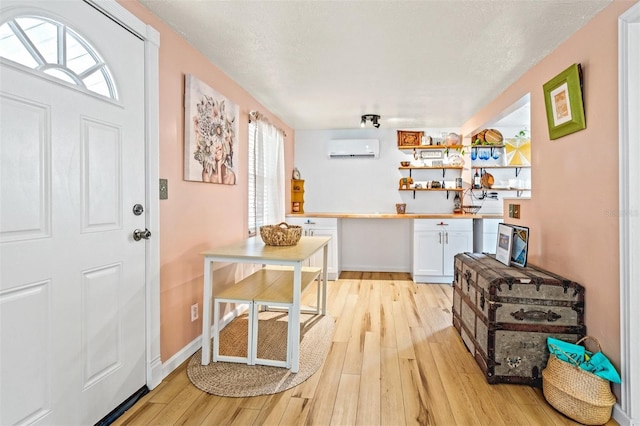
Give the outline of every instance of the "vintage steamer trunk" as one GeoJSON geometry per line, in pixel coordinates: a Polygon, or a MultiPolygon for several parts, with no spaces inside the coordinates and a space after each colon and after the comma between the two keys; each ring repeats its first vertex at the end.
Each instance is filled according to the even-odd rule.
{"type": "Polygon", "coordinates": [[[484,373],[488,383],[511,383],[526,384],[540,387],[542,383],[541,372],[546,366],[549,354],[545,339],[549,336],[574,343],[585,335],[584,316],[584,288],[576,283],[535,267],[509,267],[495,260],[494,256],[478,253],[462,253],[456,255],[454,262],[453,324],[467,347],[484,373]]]}

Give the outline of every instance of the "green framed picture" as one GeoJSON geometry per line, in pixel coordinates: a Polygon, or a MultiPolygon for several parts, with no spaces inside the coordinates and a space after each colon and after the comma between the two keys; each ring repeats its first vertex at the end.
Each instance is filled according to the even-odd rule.
{"type": "Polygon", "coordinates": [[[543,85],[544,95],[550,139],[556,139],[586,128],[586,124],[582,92],[582,72],[580,64],[574,64],[543,85]]]}

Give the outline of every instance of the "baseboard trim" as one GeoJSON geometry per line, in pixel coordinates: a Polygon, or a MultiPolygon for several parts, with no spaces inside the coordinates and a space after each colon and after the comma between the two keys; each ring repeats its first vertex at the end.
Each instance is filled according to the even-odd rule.
{"type": "Polygon", "coordinates": [[[632,419],[621,409],[619,402],[614,405],[612,415],[613,419],[618,422],[620,426],[631,426],[639,423],[634,423],[632,419]]]}
{"type": "Polygon", "coordinates": [[[342,272],[346,271],[363,272],[386,272],[405,273],[410,272],[408,269],[400,267],[395,266],[386,266],[374,265],[376,266],[370,265],[351,265],[347,266],[343,265],[342,272]]]}
{"type": "Polygon", "coordinates": [[[166,377],[194,354],[201,348],[201,334],[197,337],[162,364],[162,375],[163,379],[166,377]]]}
{"type": "Polygon", "coordinates": [[[418,283],[429,284],[433,283],[438,284],[447,284],[452,285],[453,281],[453,276],[441,276],[419,275],[413,275],[412,278],[414,282],[418,283]]]}
{"type": "MultiPolygon", "coordinates": [[[[201,335],[198,336],[175,354],[165,362],[162,365],[162,379],[166,378],[173,371],[186,361],[201,348],[201,335]]],[[[241,305],[227,313],[221,320],[221,330],[225,327],[234,319],[243,313],[247,310],[246,305],[241,305]]],[[[211,326],[213,332],[213,325],[212,327],[211,326]]]]}

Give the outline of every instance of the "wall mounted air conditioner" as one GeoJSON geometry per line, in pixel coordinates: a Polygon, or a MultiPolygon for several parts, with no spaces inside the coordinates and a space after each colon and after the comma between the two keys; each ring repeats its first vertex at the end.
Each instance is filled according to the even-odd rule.
{"type": "Polygon", "coordinates": [[[327,141],[327,150],[329,158],[379,158],[379,140],[375,139],[335,139],[327,141]]]}

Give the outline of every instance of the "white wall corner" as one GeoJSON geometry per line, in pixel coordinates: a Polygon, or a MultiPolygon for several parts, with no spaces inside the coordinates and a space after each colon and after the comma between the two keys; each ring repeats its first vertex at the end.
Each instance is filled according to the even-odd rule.
{"type": "Polygon", "coordinates": [[[637,120],[640,110],[640,12],[640,3],[636,3],[618,18],[619,122],[619,204],[620,292],[620,371],[622,383],[616,387],[619,397],[613,411],[613,417],[620,425],[640,425],[640,327],[640,311],[636,308],[640,302],[640,291],[636,284],[640,279],[640,269],[637,264],[640,257],[640,213],[640,198],[636,190],[640,182],[640,174],[637,165],[640,160],[640,150],[636,142],[640,134],[640,125],[637,120]]]}

